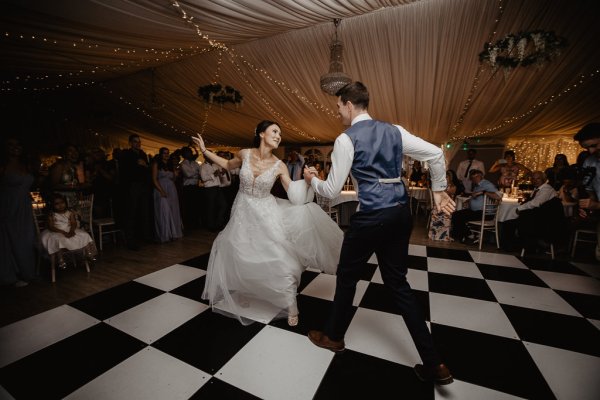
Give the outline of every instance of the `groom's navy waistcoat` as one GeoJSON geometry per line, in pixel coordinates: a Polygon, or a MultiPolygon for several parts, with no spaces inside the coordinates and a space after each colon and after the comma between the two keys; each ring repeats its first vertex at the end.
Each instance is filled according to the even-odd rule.
{"type": "Polygon", "coordinates": [[[356,123],[344,132],[350,137],[354,147],[354,156],[351,173],[358,183],[358,194],[361,212],[392,207],[398,204],[405,204],[407,200],[406,191],[403,182],[387,183],[381,183],[378,179],[392,179],[401,177],[403,156],[402,149],[402,138],[398,128],[388,123],[374,120],[364,120],[356,123]]]}

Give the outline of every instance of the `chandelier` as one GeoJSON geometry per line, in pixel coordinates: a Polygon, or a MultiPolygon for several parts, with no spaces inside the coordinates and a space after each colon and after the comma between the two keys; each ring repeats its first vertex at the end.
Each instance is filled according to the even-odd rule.
{"type": "Polygon", "coordinates": [[[232,103],[237,107],[242,103],[243,97],[239,91],[230,86],[223,86],[219,83],[215,83],[199,87],[198,92],[199,97],[209,104],[217,103],[222,107],[226,103],[232,103]]]}
{"type": "Polygon", "coordinates": [[[337,28],[341,20],[342,19],[334,19],[335,33],[335,38],[330,45],[330,61],[329,72],[320,77],[320,86],[323,91],[330,95],[335,96],[336,92],[344,86],[353,80],[343,72],[343,47],[342,42],[338,40],[337,32],[337,28]]]}
{"type": "Polygon", "coordinates": [[[504,69],[505,73],[519,66],[525,67],[531,65],[542,66],[559,55],[562,49],[567,46],[567,40],[551,31],[536,30],[529,32],[520,32],[516,34],[510,34],[495,43],[486,43],[484,46],[484,51],[479,54],[479,59],[481,63],[488,63],[494,72],[500,67],[504,69]]]}

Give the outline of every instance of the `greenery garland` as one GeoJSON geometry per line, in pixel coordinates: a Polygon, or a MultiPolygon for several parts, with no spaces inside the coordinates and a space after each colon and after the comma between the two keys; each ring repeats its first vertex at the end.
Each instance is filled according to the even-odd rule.
{"type": "Polygon", "coordinates": [[[520,32],[516,34],[510,34],[499,40],[495,44],[487,43],[484,46],[484,51],[479,54],[479,61],[489,63],[495,69],[499,67],[511,69],[520,65],[523,66],[534,64],[540,65],[551,60],[560,54],[560,50],[568,45],[566,38],[557,36],[553,31],[536,30],[528,32],[520,32]]]}
{"type": "Polygon", "coordinates": [[[223,87],[222,85],[217,83],[218,84],[211,84],[199,87],[198,92],[199,97],[203,99],[205,102],[210,103],[216,102],[222,105],[223,104],[229,102],[237,105],[243,101],[243,97],[239,91],[230,86],[223,87]]]}

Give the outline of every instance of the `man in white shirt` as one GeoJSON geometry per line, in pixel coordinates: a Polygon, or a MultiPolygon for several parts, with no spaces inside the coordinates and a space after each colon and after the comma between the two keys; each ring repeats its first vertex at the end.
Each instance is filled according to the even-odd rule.
{"type": "Polygon", "coordinates": [[[214,232],[221,230],[225,226],[226,208],[226,201],[220,186],[221,168],[213,163],[210,159],[205,158],[205,162],[200,166],[201,178],[204,184],[202,191],[203,195],[203,220],[206,228],[214,232]]]}
{"type": "Polygon", "coordinates": [[[430,168],[433,194],[436,208],[449,214],[455,210],[454,202],[445,191],[447,185],[444,155],[440,148],[413,135],[400,126],[374,120],[368,115],[369,94],[366,87],[360,82],[353,82],[343,87],[336,93],[338,110],[344,125],[351,126],[336,139],[332,153],[332,167],[326,180],[322,181],[316,175],[316,171],[305,168],[304,177],[318,195],[334,199],[341,191],[350,172],[359,200],[359,206],[344,237],[337,274],[333,309],[323,331],[311,330],[308,334],[309,339],[317,346],[336,352],[345,350],[344,336],[351,320],[353,299],[362,270],[372,254],[376,254],[384,283],[392,292],[396,305],[401,312],[424,365],[415,365],[415,372],[420,379],[447,385],[454,380],[447,367],[442,363],[433,343],[431,335],[410,287],[406,279],[409,241],[412,228],[412,218],[408,204],[407,191],[401,179],[403,154],[420,161],[428,161],[430,168]]]}
{"type": "Polygon", "coordinates": [[[555,189],[547,182],[547,178],[544,172],[540,171],[534,171],[531,177],[534,188],[530,198],[516,209],[518,216],[516,220],[516,227],[518,238],[518,243],[520,247],[525,249],[528,253],[537,251],[539,249],[544,250],[551,244],[558,244],[564,241],[567,228],[567,223],[562,204],[555,189]]]}
{"type": "Polygon", "coordinates": [[[179,165],[183,180],[182,201],[182,214],[185,229],[198,229],[201,225],[201,221],[200,212],[202,208],[201,200],[201,196],[199,184],[200,178],[200,164],[196,161],[198,153],[194,154],[191,148],[186,146],[181,149],[183,160],[179,165]]]}
{"type": "Polygon", "coordinates": [[[472,193],[472,183],[469,176],[469,170],[477,170],[485,172],[485,167],[483,162],[475,158],[477,153],[476,149],[471,148],[467,152],[467,159],[460,162],[457,168],[456,175],[462,182],[464,186],[466,193],[472,193]]]}

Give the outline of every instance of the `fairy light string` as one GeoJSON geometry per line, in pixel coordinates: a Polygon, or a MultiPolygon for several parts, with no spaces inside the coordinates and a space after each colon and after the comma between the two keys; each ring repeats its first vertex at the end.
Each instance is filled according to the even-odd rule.
{"type": "Polygon", "coordinates": [[[62,83],[57,83],[50,86],[39,86],[46,82],[90,76],[94,77],[101,73],[112,73],[124,71],[134,68],[143,68],[167,61],[176,61],[188,57],[204,53],[210,50],[199,46],[191,46],[187,49],[181,47],[162,50],[151,48],[140,49],[108,46],[92,42],[84,38],[72,41],[20,33],[5,32],[0,38],[5,41],[26,41],[37,45],[41,44],[47,46],[53,51],[60,49],[77,48],[82,48],[129,57],[134,57],[134,60],[116,62],[114,65],[92,65],[76,69],[78,70],[36,75],[31,74],[15,76],[11,79],[0,80],[0,92],[34,91],[39,92],[90,86],[97,84],[96,80],[86,80],[78,82],[62,83]]]}
{"type": "MultiPolygon", "coordinates": [[[[479,85],[480,77],[485,68],[483,64],[480,64],[475,74],[471,88],[469,94],[465,103],[457,120],[451,129],[451,134],[455,134],[464,121],[466,115],[470,109],[474,99],[475,93],[479,85]]],[[[492,32],[489,34],[487,42],[491,45],[493,40],[497,33],[498,26],[504,11],[503,0],[498,0],[498,12],[495,20],[493,25],[492,32]]],[[[455,137],[454,136],[451,140],[452,141],[460,140],[455,137]]]]}
{"type": "Polygon", "coordinates": [[[245,59],[243,55],[237,55],[234,49],[230,48],[224,44],[210,39],[206,34],[202,32],[198,24],[193,21],[193,16],[190,16],[180,4],[175,0],[171,1],[172,6],[176,8],[185,22],[191,24],[200,38],[208,40],[210,45],[223,51],[226,51],[229,56],[228,59],[232,64],[238,74],[246,84],[262,102],[270,113],[299,135],[308,139],[319,142],[320,140],[308,134],[294,125],[281,114],[272,107],[265,95],[253,86],[247,75],[243,70],[240,64],[236,60],[241,60],[240,62],[250,70],[257,73],[257,75],[276,85],[283,90],[292,95],[304,103],[309,105],[331,117],[337,117],[337,113],[326,107],[320,103],[309,99],[305,96],[301,95],[298,89],[291,88],[284,82],[273,78],[269,72],[263,68],[259,68],[254,65],[245,59]]]}

